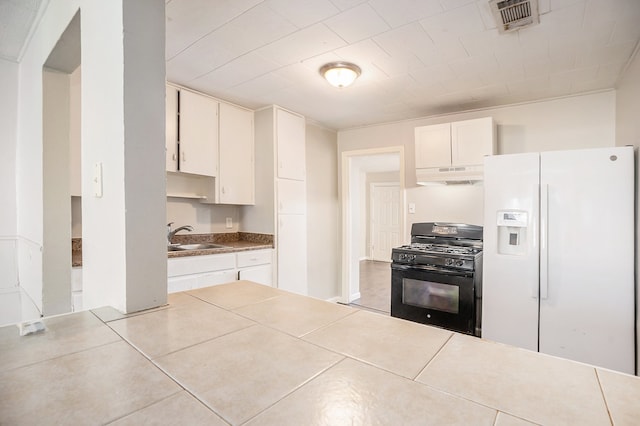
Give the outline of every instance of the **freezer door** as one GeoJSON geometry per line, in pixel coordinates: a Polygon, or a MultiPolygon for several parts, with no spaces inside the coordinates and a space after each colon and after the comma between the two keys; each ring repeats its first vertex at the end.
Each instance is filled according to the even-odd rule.
{"type": "Polygon", "coordinates": [[[482,319],[482,337],[488,339],[537,351],[538,347],[538,286],[539,272],[538,219],[539,187],[539,153],[507,155],[485,157],[484,174],[484,221],[482,319]]]}
{"type": "Polygon", "coordinates": [[[547,212],[541,211],[541,234],[548,236],[548,252],[541,251],[541,258],[549,259],[545,268],[541,268],[541,283],[539,351],[545,353],[633,374],[634,368],[634,184],[633,148],[628,147],[576,151],[546,152],[541,154],[541,183],[542,205],[547,204],[547,212]]]}

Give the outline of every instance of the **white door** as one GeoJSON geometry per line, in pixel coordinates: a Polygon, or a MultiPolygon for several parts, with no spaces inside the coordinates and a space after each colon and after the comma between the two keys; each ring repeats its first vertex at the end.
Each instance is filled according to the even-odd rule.
{"type": "Polygon", "coordinates": [[[370,259],[375,260],[391,262],[391,249],[400,245],[401,238],[400,221],[400,189],[399,184],[381,184],[373,183],[370,189],[370,259]]]}
{"type": "Polygon", "coordinates": [[[482,302],[482,337],[491,340],[516,346],[534,351],[538,351],[538,312],[539,258],[538,231],[539,153],[534,153],[492,156],[485,158],[484,175],[483,285],[482,302]],[[499,211],[512,211],[526,213],[526,225],[525,238],[509,240],[509,234],[520,231],[519,229],[499,228],[497,224],[499,211]],[[524,244],[524,250],[515,255],[514,244],[524,244]],[[501,235],[502,243],[498,243],[501,235]]]}
{"type": "Polygon", "coordinates": [[[634,192],[633,149],[627,147],[575,151],[547,152],[541,154],[541,246],[548,240],[548,251],[541,247],[540,309],[540,352],[634,374],[634,192]]]}

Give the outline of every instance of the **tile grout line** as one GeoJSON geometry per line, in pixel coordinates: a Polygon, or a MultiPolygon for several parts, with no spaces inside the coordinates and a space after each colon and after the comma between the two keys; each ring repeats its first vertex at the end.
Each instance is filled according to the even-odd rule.
{"type": "Polygon", "coordinates": [[[245,421],[241,423],[241,425],[249,422],[265,412],[294,393],[313,381],[325,373],[339,364],[345,361],[348,357],[343,355],[343,358],[328,366],[309,378],[304,381],[283,396],[279,399],[268,406],[261,411],[245,421]]]}
{"type": "Polygon", "coordinates": [[[595,374],[596,378],[602,397],[611,425],[614,425],[614,423],[609,405],[607,401],[600,377],[598,373],[598,369],[594,367],[593,369],[595,374]]]}
{"type": "MultiPolygon", "coordinates": [[[[126,339],[115,330],[114,330],[105,323],[114,333],[120,337],[121,341],[125,342],[130,347],[141,355],[152,366],[158,371],[175,383],[181,390],[177,391],[169,396],[173,396],[182,391],[186,392],[201,404],[211,411],[222,420],[229,424],[222,415],[214,410],[187,388],[179,381],[166,371],[152,359],[126,339]]],[[[129,415],[148,407],[148,406],[127,414],[129,415]]],[[[155,402],[152,405],[168,398],[168,397],[155,402]]]]}
{"type": "Polygon", "coordinates": [[[454,337],[456,333],[454,332],[453,331],[444,343],[440,348],[434,355],[430,360],[428,360],[424,367],[419,371],[417,375],[412,378],[411,380],[415,382],[416,380],[429,366],[440,354],[453,338],[454,337]]]}

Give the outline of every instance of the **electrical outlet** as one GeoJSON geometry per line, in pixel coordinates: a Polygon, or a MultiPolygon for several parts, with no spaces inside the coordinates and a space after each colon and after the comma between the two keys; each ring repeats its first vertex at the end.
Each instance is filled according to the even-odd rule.
{"type": "Polygon", "coordinates": [[[229,229],[233,228],[233,223],[232,218],[228,217],[226,219],[226,228],[229,229]]]}

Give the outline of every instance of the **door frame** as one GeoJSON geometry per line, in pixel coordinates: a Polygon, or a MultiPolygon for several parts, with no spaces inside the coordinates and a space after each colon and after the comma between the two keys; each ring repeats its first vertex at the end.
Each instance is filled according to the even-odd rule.
{"type": "MultiPolygon", "coordinates": [[[[374,239],[374,225],[373,227],[374,200],[373,193],[376,187],[392,187],[398,189],[399,201],[400,204],[400,196],[402,193],[399,182],[371,182],[369,186],[369,214],[368,221],[369,231],[368,233],[369,237],[368,258],[371,260],[389,262],[391,258],[382,260],[374,258],[372,247],[374,239]]],[[[398,232],[401,236],[402,232],[401,222],[398,223],[398,232]]],[[[399,204],[398,216],[401,218],[401,211],[402,209],[399,204]]]]}
{"type": "Polygon", "coordinates": [[[387,147],[347,151],[342,151],[341,156],[341,176],[340,180],[341,220],[341,291],[340,302],[347,304],[356,298],[359,292],[359,260],[357,254],[352,252],[356,249],[352,241],[354,232],[352,224],[353,220],[352,215],[359,209],[354,207],[352,203],[358,202],[357,197],[352,197],[352,184],[359,177],[354,173],[356,169],[353,164],[355,158],[387,154],[397,154],[399,158],[399,177],[401,210],[400,215],[400,227],[403,238],[406,238],[406,201],[404,145],[387,147]]]}

